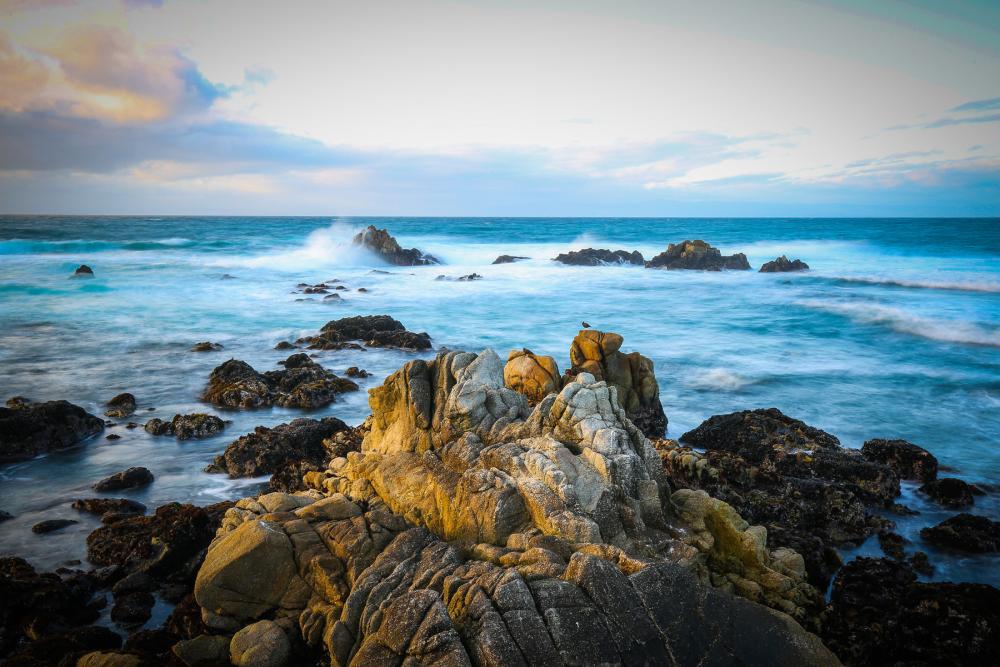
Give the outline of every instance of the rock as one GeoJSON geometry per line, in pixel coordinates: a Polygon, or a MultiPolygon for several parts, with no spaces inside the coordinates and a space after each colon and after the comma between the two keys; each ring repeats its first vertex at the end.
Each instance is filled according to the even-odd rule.
{"type": "Polygon", "coordinates": [[[0,522],[2,522],[13,519],[15,517],[9,513],[5,511],[1,510],[0,511],[0,522]]]}
{"type": "Polygon", "coordinates": [[[901,535],[891,532],[882,532],[878,534],[879,544],[883,552],[887,556],[896,560],[901,560],[905,557],[904,546],[906,540],[901,535]]]}
{"type": "Polygon", "coordinates": [[[7,407],[0,407],[0,464],[27,460],[39,455],[72,447],[102,432],[105,424],[101,419],[66,401],[53,401],[42,403],[32,403],[20,398],[8,400],[7,407]]]}
{"type": "Polygon", "coordinates": [[[348,377],[357,378],[366,378],[372,376],[369,372],[356,366],[348,367],[345,373],[348,377]]]}
{"type": "Polygon", "coordinates": [[[232,359],[215,368],[210,375],[208,384],[201,399],[220,407],[240,408],[259,408],[275,405],[291,408],[315,409],[327,405],[336,399],[337,394],[358,389],[357,385],[351,381],[337,376],[324,368],[304,354],[293,354],[280,364],[285,366],[284,370],[259,373],[245,362],[232,359]]]}
{"type": "Polygon", "coordinates": [[[165,422],[157,418],[149,421],[144,426],[144,430],[153,435],[174,435],[179,440],[207,438],[223,431],[225,427],[225,422],[217,416],[201,413],[194,413],[186,415],[176,414],[170,422],[165,422]]]}
{"type": "Polygon", "coordinates": [[[172,649],[173,654],[185,665],[189,667],[207,667],[211,665],[226,664],[230,659],[230,638],[226,636],[201,634],[191,639],[181,641],[174,645],[172,649]]]}
{"type": "Polygon", "coordinates": [[[356,235],[353,240],[353,244],[363,247],[375,253],[379,258],[388,263],[399,266],[414,266],[436,264],[441,264],[437,258],[423,253],[417,249],[402,249],[396,240],[384,229],[378,229],[370,224],[366,229],[356,235]]]}
{"type": "Polygon", "coordinates": [[[147,506],[133,500],[122,498],[93,498],[89,499],[78,499],[72,503],[72,508],[80,511],[102,516],[102,522],[105,517],[119,519],[129,515],[140,515],[145,513],[147,506]]]}
{"type": "Polygon", "coordinates": [[[121,436],[113,433],[106,436],[106,440],[113,441],[121,439],[121,436]]]}
{"type": "Polygon", "coordinates": [[[77,521],[68,519],[50,519],[37,523],[32,526],[32,532],[38,534],[43,534],[59,530],[73,524],[77,524],[77,521]]]}
{"type": "Polygon", "coordinates": [[[562,384],[559,369],[553,357],[536,355],[529,350],[525,348],[520,350],[513,350],[509,353],[507,362],[503,369],[504,385],[508,388],[518,392],[527,398],[529,405],[535,405],[548,395],[560,391],[562,384]]]}
{"type": "Polygon", "coordinates": [[[218,351],[223,349],[223,345],[207,341],[197,343],[190,348],[190,351],[195,352],[205,352],[218,351]]]}
{"type": "Polygon", "coordinates": [[[659,389],[652,360],[636,352],[625,354],[619,351],[624,340],[619,334],[602,332],[595,329],[582,329],[574,339],[570,351],[571,368],[563,380],[564,384],[575,375],[581,372],[591,373],[598,381],[603,380],[616,389],[619,402],[635,425],[648,437],[662,437],[667,427],[667,418],[659,399],[659,389]]]}
{"type": "Polygon", "coordinates": [[[586,248],[581,250],[560,254],[553,260],[564,264],[582,266],[623,265],[643,265],[644,259],[639,251],[614,250],[586,248]]]}
{"type": "Polygon", "coordinates": [[[286,350],[295,349],[296,346],[291,343],[287,341],[279,341],[274,347],[275,350],[286,350]]]}
{"type": "Polygon", "coordinates": [[[331,294],[327,294],[323,299],[324,302],[331,301],[343,301],[342,297],[338,294],[335,293],[331,294]]]}
{"type": "Polygon", "coordinates": [[[1000,523],[985,517],[966,513],[962,513],[944,521],[936,526],[924,528],[920,533],[921,537],[928,542],[940,547],[971,553],[992,553],[1000,551],[1000,523]]]}
{"type": "Polygon", "coordinates": [[[241,667],[282,667],[288,663],[291,653],[291,646],[287,636],[278,624],[269,620],[262,620],[245,627],[237,632],[232,638],[229,656],[232,664],[241,667]]]}
{"type": "Polygon", "coordinates": [[[774,260],[764,263],[758,272],[764,273],[785,272],[792,272],[808,270],[810,266],[799,259],[789,260],[784,254],[774,260]]]}
{"type": "Polygon", "coordinates": [[[974,503],[974,495],[981,492],[976,487],[956,478],[941,478],[926,483],[920,487],[920,491],[928,495],[932,499],[946,507],[953,508],[967,507],[974,503]]]}
{"type": "Polygon", "coordinates": [[[134,413],[136,408],[136,399],[132,394],[125,392],[117,395],[105,404],[108,408],[104,414],[109,417],[120,418],[128,417],[134,413]]]}
{"type": "Polygon", "coordinates": [[[340,349],[364,349],[351,341],[361,341],[369,347],[394,347],[413,350],[431,349],[430,336],[425,333],[414,333],[406,330],[400,322],[386,315],[350,317],[328,322],[316,337],[305,337],[296,342],[307,343],[309,349],[331,350],[340,349]]]}
{"type": "Polygon", "coordinates": [[[719,250],[701,240],[690,241],[686,240],[677,244],[669,244],[666,251],[645,262],[646,268],[687,269],[717,271],[725,269],[738,270],[747,270],[751,268],[744,254],[740,253],[724,257],[719,250]]]}
{"type": "Polygon", "coordinates": [[[469,281],[482,280],[483,276],[477,273],[473,273],[458,277],[457,281],[463,282],[462,281],[468,282],[469,281]]]}
{"type": "Polygon", "coordinates": [[[128,653],[101,651],[95,651],[84,655],[75,663],[76,667],[142,667],[143,663],[140,657],[136,655],[128,653]]]}
{"type": "Polygon", "coordinates": [[[865,442],[861,450],[862,454],[867,460],[887,465],[894,470],[901,479],[909,479],[916,480],[926,483],[936,479],[938,468],[938,461],[931,453],[919,446],[904,440],[871,439],[865,442]]]}
{"type": "Polygon", "coordinates": [[[908,565],[887,559],[857,558],[848,563],[838,575],[832,587],[831,606],[824,616],[822,626],[822,639],[848,665],[923,665],[938,664],[961,665],[994,664],[1000,652],[1000,590],[984,584],[920,583],[908,565]]]}
{"type": "Polygon", "coordinates": [[[366,288],[362,287],[360,289],[359,287],[356,291],[360,293],[366,293],[370,291],[366,288]]]}
{"type": "Polygon", "coordinates": [[[83,264],[78,267],[74,272],[74,277],[94,277],[94,272],[90,266],[83,264]]]}
{"type": "Polygon", "coordinates": [[[151,593],[144,591],[136,591],[115,596],[115,603],[111,611],[111,619],[116,622],[125,626],[135,626],[143,624],[150,618],[152,609],[155,603],[155,598],[151,593]]]}
{"type": "Polygon", "coordinates": [[[217,456],[212,464],[206,468],[206,472],[227,473],[231,478],[254,477],[274,473],[290,462],[307,462],[323,467],[334,455],[346,455],[346,450],[340,450],[332,442],[329,446],[325,441],[338,433],[350,429],[343,421],[332,417],[327,417],[320,420],[300,419],[271,428],[259,426],[252,433],[242,436],[230,444],[222,455],[217,456]]]}
{"type": "Polygon", "coordinates": [[[523,260],[529,259],[528,257],[507,255],[500,255],[491,263],[495,265],[501,264],[512,263],[523,260]]]}
{"type": "Polygon", "coordinates": [[[100,492],[106,492],[137,488],[149,485],[154,481],[154,476],[146,467],[132,467],[115,474],[93,485],[93,489],[100,492]]]}

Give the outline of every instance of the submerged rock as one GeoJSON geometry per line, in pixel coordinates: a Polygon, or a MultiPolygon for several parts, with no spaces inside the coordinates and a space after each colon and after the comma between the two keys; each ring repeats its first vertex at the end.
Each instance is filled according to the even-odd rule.
{"type": "Polygon", "coordinates": [[[701,240],[690,241],[686,240],[677,244],[669,244],[667,250],[644,263],[647,268],[684,269],[717,271],[725,269],[736,270],[747,270],[751,268],[744,253],[738,253],[724,257],[718,249],[701,240]]]}
{"type": "Polygon", "coordinates": [[[658,438],[663,436],[667,426],[667,418],[659,399],[659,389],[652,360],[637,352],[625,353],[619,352],[624,339],[619,334],[611,332],[605,333],[592,328],[579,331],[572,343],[570,351],[571,366],[564,383],[580,372],[586,372],[616,388],[619,402],[632,422],[648,437],[658,438]]]}
{"type": "Polygon", "coordinates": [[[87,265],[83,264],[78,267],[74,272],[73,276],[79,278],[85,278],[94,276],[94,272],[92,268],[87,265]]]}
{"type": "Polygon", "coordinates": [[[297,353],[280,363],[285,366],[284,370],[259,373],[244,361],[232,359],[213,369],[202,397],[205,401],[222,407],[239,408],[260,408],[275,405],[292,408],[314,409],[327,405],[336,399],[337,394],[359,389],[355,383],[332,373],[302,353],[297,353]]]}
{"type": "Polygon", "coordinates": [[[176,414],[170,422],[155,418],[147,422],[144,426],[144,430],[153,435],[174,435],[179,440],[207,438],[221,432],[225,429],[225,422],[217,416],[203,413],[195,413],[186,415],[176,414]]]}
{"type": "Polygon", "coordinates": [[[936,479],[938,468],[938,461],[932,454],[925,449],[907,441],[899,439],[890,440],[882,439],[873,439],[865,442],[861,450],[862,454],[867,460],[887,465],[893,469],[901,479],[910,479],[927,483],[936,479]]]}
{"type": "Polygon", "coordinates": [[[940,547],[971,553],[994,553],[1000,551],[1000,523],[986,517],[963,513],[950,518],[935,526],[922,529],[920,533],[921,537],[928,542],[940,547]]]}
{"type": "Polygon", "coordinates": [[[205,352],[218,351],[223,349],[223,345],[207,341],[197,343],[190,348],[190,351],[195,352],[205,352]]]}
{"type": "Polygon", "coordinates": [[[642,265],[644,261],[642,254],[637,251],[615,250],[587,248],[560,254],[553,260],[564,264],[580,266],[596,266],[620,264],[625,265],[642,265]]]}
{"type": "Polygon", "coordinates": [[[366,229],[356,235],[353,239],[353,244],[360,246],[372,251],[387,263],[399,266],[414,266],[436,264],[440,264],[439,260],[431,255],[425,254],[416,248],[408,249],[401,248],[396,239],[391,236],[386,229],[378,229],[370,224],[366,229]]]}
{"type": "Polygon", "coordinates": [[[115,474],[93,485],[93,489],[100,492],[105,492],[136,488],[139,488],[151,484],[155,479],[153,474],[146,467],[132,467],[115,474]]]}
{"type": "Polygon", "coordinates": [[[100,433],[105,427],[103,420],[64,400],[41,403],[33,403],[22,398],[16,397],[9,400],[6,407],[0,407],[0,464],[22,461],[50,452],[70,448],[100,433]]]}
{"type": "Polygon", "coordinates": [[[109,417],[120,418],[128,417],[134,413],[136,408],[136,398],[130,393],[125,392],[117,395],[110,400],[106,405],[107,409],[104,414],[109,417]]]}
{"type": "Polygon", "coordinates": [[[805,271],[809,269],[809,265],[799,259],[789,260],[784,254],[774,260],[764,263],[758,272],[764,273],[805,271]]]}
{"type": "Polygon", "coordinates": [[[56,531],[61,529],[78,523],[78,521],[69,519],[48,519],[32,525],[32,532],[38,534],[43,534],[56,531]]]}
{"type": "Polygon", "coordinates": [[[512,263],[523,260],[529,259],[528,257],[507,255],[500,255],[491,263],[495,265],[501,264],[512,263]]]}
{"type": "Polygon", "coordinates": [[[302,461],[325,466],[335,452],[328,448],[324,441],[337,433],[350,428],[342,421],[331,416],[320,420],[300,419],[271,428],[260,426],[252,433],[242,436],[233,442],[206,468],[206,472],[226,473],[232,478],[253,477],[274,473],[290,462],[302,461]]]}
{"type": "Polygon", "coordinates": [[[125,517],[144,514],[147,506],[133,500],[122,498],[92,498],[90,499],[78,499],[72,503],[72,508],[84,512],[101,516],[103,523],[110,523],[125,517]]]}
{"type": "Polygon", "coordinates": [[[400,322],[387,315],[349,317],[327,322],[317,336],[303,338],[295,342],[307,344],[309,349],[331,350],[348,349],[365,349],[353,341],[360,341],[369,347],[393,347],[412,350],[425,350],[431,347],[430,336],[426,333],[416,333],[408,331],[400,322]]]}

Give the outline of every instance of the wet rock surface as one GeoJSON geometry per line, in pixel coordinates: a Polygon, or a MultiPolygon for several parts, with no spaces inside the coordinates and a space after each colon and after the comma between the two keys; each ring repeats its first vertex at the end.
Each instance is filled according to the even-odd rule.
{"type": "Polygon", "coordinates": [[[722,270],[747,270],[751,268],[744,253],[738,253],[724,257],[718,249],[701,240],[687,241],[675,244],[669,244],[667,250],[644,263],[647,268],[680,269],[717,271],[722,270]]]}
{"type": "Polygon", "coordinates": [[[923,539],[937,546],[949,549],[971,553],[993,553],[1000,552],[1000,523],[985,517],[966,513],[962,513],[946,520],[935,526],[922,529],[920,534],[923,539]]]}
{"type": "Polygon", "coordinates": [[[48,519],[32,525],[32,532],[38,534],[44,534],[60,530],[71,525],[79,523],[75,520],[67,519],[48,519]]]}
{"type": "Polygon", "coordinates": [[[904,440],[896,439],[873,439],[865,442],[861,450],[862,454],[867,460],[887,465],[895,471],[900,479],[909,479],[927,483],[936,479],[938,468],[938,461],[930,452],[919,446],[904,440]]]}
{"type": "Polygon", "coordinates": [[[799,259],[789,260],[784,254],[774,260],[764,263],[758,272],[763,273],[790,272],[804,271],[809,269],[809,265],[799,259]]]}
{"type": "Polygon", "coordinates": [[[146,467],[132,467],[110,476],[93,485],[93,489],[100,492],[108,492],[129,489],[139,488],[151,484],[154,480],[154,476],[146,467]]]}
{"type": "Polygon", "coordinates": [[[91,498],[74,500],[71,507],[79,511],[101,516],[104,523],[109,523],[130,516],[145,514],[146,506],[134,500],[123,498],[91,498]]]}
{"type": "Polygon", "coordinates": [[[223,345],[207,341],[195,343],[190,349],[191,352],[206,352],[219,351],[223,349],[223,345]]]}
{"type": "Polygon", "coordinates": [[[134,414],[136,407],[136,398],[130,393],[125,392],[117,395],[109,400],[105,407],[109,408],[105,412],[105,416],[116,418],[124,418],[134,414]]]}
{"type": "Polygon", "coordinates": [[[0,407],[0,464],[27,460],[39,455],[72,447],[100,433],[105,427],[103,420],[64,400],[34,403],[20,397],[16,397],[7,401],[6,407],[0,407]]]}
{"type": "Polygon", "coordinates": [[[388,347],[412,350],[425,350],[431,347],[430,336],[426,333],[416,333],[408,331],[400,322],[387,315],[349,317],[328,322],[317,336],[303,338],[296,342],[307,344],[309,349],[331,350],[346,349],[363,349],[358,342],[370,347],[388,347]]]}
{"type": "Polygon", "coordinates": [[[528,257],[508,255],[500,255],[491,263],[495,265],[501,264],[512,263],[523,260],[529,259],[528,257]]]}
{"type": "Polygon", "coordinates": [[[74,277],[94,277],[94,272],[92,268],[85,264],[79,266],[74,272],[74,277]]]}
{"type": "Polygon", "coordinates": [[[327,370],[303,353],[292,355],[281,363],[285,369],[260,373],[244,361],[232,359],[215,368],[211,374],[202,399],[217,406],[233,408],[260,408],[274,405],[291,408],[313,409],[325,406],[334,401],[339,393],[358,390],[357,384],[327,370]]]}
{"type": "Polygon", "coordinates": [[[963,508],[973,504],[975,495],[982,493],[978,488],[956,478],[939,478],[926,483],[918,489],[935,501],[948,508],[963,508]]]}
{"type": "Polygon", "coordinates": [[[367,249],[373,252],[380,258],[387,263],[399,266],[414,266],[440,264],[439,260],[432,255],[426,254],[415,248],[403,249],[396,240],[386,229],[378,229],[370,224],[366,229],[356,235],[353,239],[353,244],[367,249]]]}
{"type": "Polygon", "coordinates": [[[553,260],[565,264],[579,266],[626,265],[643,265],[644,261],[642,254],[637,251],[615,250],[587,248],[560,254],[553,260]]]}
{"type": "Polygon", "coordinates": [[[203,413],[195,413],[186,415],[176,414],[170,422],[155,418],[147,422],[144,426],[144,430],[153,435],[173,435],[179,440],[207,438],[221,432],[225,429],[225,422],[217,416],[203,413]]]}

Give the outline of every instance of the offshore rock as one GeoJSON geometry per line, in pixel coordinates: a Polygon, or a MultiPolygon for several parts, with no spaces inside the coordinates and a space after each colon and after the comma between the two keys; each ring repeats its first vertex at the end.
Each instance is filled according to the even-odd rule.
{"type": "Polygon", "coordinates": [[[127,392],[120,394],[109,400],[105,407],[109,408],[105,412],[105,416],[116,418],[124,418],[134,414],[136,407],[136,399],[132,394],[127,392]]]}
{"type": "Polygon", "coordinates": [[[205,401],[222,407],[239,408],[260,408],[274,405],[292,408],[315,409],[327,405],[336,399],[337,394],[358,389],[355,383],[345,378],[341,378],[327,370],[303,353],[292,355],[280,363],[285,366],[284,370],[259,373],[244,361],[232,359],[213,369],[202,397],[205,401]]]}
{"type": "Polygon", "coordinates": [[[155,479],[153,474],[146,467],[132,467],[110,476],[93,485],[93,489],[100,492],[106,492],[138,488],[151,484],[155,479]]]}
{"type": "Polygon", "coordinates": [[[528,257],[508,255],[500,255],[491,263],[495,265],[501,264],[512,263],[523,260],[529,259],[528,257]]]}
{"type": "Polygon", "coordinates": [[[225,427],[225,422],[217,416],[201,413],[195,413],[186,415],[176,414],[170,422],[155,418],[144,424],[144,430],[153,435],[174,435],[179,440],[207,438],[223,431],[225,427]]]}
{"type": "Polygon", "coordinates": [[[503,371],[504,385],[509,388],[522,394],[527,398],[529,405],[535,405],[548,395],[558,391],[561,387],[561,376],[555,360],[549,356],[536,355],[526,348],[519,350],[513,350],[509,353],[507,362],[503,371]]]}
{"type": "Polygon", "coordinates": [[[642,254],[637,251],[615,250],[587,248],[560,254],[553,260],[564,264],[580,266],[625,265],[642,265],[644,261],[642,254]]]}
{"type": "Polygon", "coordinates": [[[209,352],[222,350],[223,346],[220,344],[207,341],[197,343],[190,348],[190,351],[197,352],[209,352]]]}
{"type": "Polygon", "coordinates": [[[799,259],[789,260],[784,254],[774,260],[764,263],[758,272],[764,273],[787,272],[792,272],[809,270],[809,265],[799,259]]]}
{"type": "Polygon", "coordinates": [[[275,473],[290,462],[306,462],[325,466],[332,456],[346,454],[333,451],[324,443],[328,438],[349,428],[343,421],[333,417],[327,417],[320,420],[298,419],[271,428],[259,426],[251,433],[242,436],[233,442],[206,468],[206,472],[227,473],[231,478],[252,477],[275,473]]]}
{"type": "Polygon", "coordinates": [[[669,244],[666,251],[654,257],[644,264],[648,268],[681,269],[718,271],[726,269],[733,270],[747,270],[751,268],[744,253],[738,253],[724,257],[718,249],[701,240],[690,241],[686,240],[677,244],[669,244]]]}
{"type": "Polygon", "coordinates": [[[950,518],[935,526],[922,529],[920,534],[923,539],[939,547],[971,553],[994,553],[1000,551],[1000,523],[986,517],[963,513],[950,518]]]}
{"type": "Polygon", "coordinates": [[[951,508],[960,508],[969,506],[974,503],[974,496],[982,493],[978,488],[956,478],[939,478],[926,483],[918,489],[943,506],[951,508]]]}
{"type": "Polygon", "coordinates": [[[79,266],[74,272],[74,277],[80,278],[81,277],[93,277],[94,273],[93,269],[87,265],[84,264],[79,266]]]}
{"type": "Polygon", "coordinates": [[[124,498],[91,498],[75,500],[70,507],[77,510],[101,516],[103,523],[108,523],[130,516],[145,514],[146,506],[136,501],[124,498]]]}
{"type": "Polygon", "coordinates": [[[619,334],[602,332],[595,329],[582,329],[574,339],[570,351],[571,368],[564,379],[564,383],[577,373],[586,372],[616,388],[618,401],[630,419],[647,437],[658,438],[663,436],[667,426],[667,419],[659,399],[659,388],[655,377],[653,361],[637,352],[625,354],[619,351],[624,340],[619,334]]]}
{"type": "Polygon", "coordinates": [[[907,441],[899,439],[888,440],[884,439],[873,439],[865,442],[861,450],[862,454],[867,460],[887,465],[894,470],[901,479],[917,480],[926,483],[936,479],[938,468],[938,461],[932,454],[925,449],[907,441]]]}
{"type": "Polygon", "coordinates": [[[9,400],[6,407],[0,407],[0,464],[27,460],[39,455],[72,447],[100,433],[105,427],[103,420],[64,400],[41,403],[33,403],[22,398],[16,397],[9,400]]]}
{"type": "Polygon", "coordinates": [[[422,253],[419,249],[402,249],[395,238],[390,235],[386,229],[378,229],[370,224],[366,229],[356,235],[353,239],[353,245],[361,246],[373,252],[389,264],[400,266],[412,266],[440,264],[439,260],[431,255],[422,253]]]}
{"type": "Polygon", "coordinates": [[[367,347],[393,347],[411,350],[420,350],[431,349],[430,336],[425,332],[417,333],[407,331],[401,323],[387,315],[349,317],[328,322],[317,336],[299,339],[296,343],[307,343],[309,349],[331,350],[348,349],[365,349],[353,341],[362,341],[367,347]]]}

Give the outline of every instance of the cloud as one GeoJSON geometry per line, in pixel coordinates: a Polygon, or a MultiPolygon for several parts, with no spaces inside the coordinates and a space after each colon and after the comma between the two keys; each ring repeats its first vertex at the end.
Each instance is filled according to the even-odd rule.
{"type": "Polygon", "coordinates": [[[1000,109],[1000,97],[994,98],[967,102],[951,109],[954,112],[975,112],[995,110],[1000,109]]]}
{"type": "Polygon", "coordinates": [[[923,126],[932,129],[953,126],[1000,122],[1000,113],[977,116],[959,118],[949,117],[943,117],[923,126]]]}

